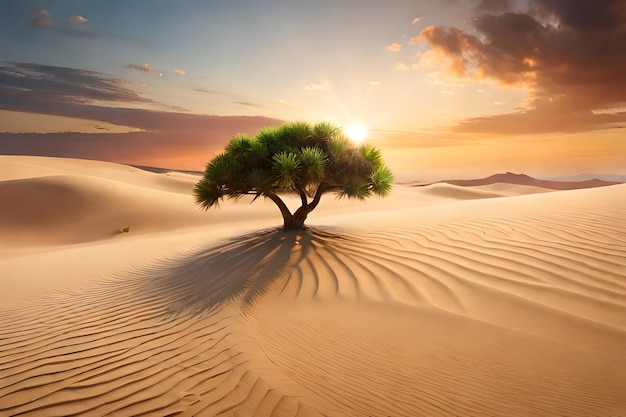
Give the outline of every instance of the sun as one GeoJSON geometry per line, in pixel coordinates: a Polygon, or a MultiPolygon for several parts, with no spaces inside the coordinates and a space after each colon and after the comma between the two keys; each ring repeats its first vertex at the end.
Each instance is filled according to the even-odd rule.
{"type": "Polygon", "coordinates": [[[352,124],[344,129],[344,134],[352,141],[358,144],[365,140],[369,134],[369,130],[365,126],[361,124],[352,124]]]}

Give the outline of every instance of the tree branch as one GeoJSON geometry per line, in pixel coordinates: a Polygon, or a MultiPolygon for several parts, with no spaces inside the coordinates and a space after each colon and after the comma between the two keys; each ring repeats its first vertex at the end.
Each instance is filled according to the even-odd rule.
{"type": "Polygon", "coordinates": [[[267,191],[262,194],[264,194],[269,198],[277,205],[283,216],[284,219],[293,217],[291,213],[286,205],[278,195],[273,192],[269,191],[267,191]]]}
{"type": "Polygon", "coordinates": [[[306,194],[304,190],[301,185],[296,185],[295,187],[299,194],[301,199],[301,205],[302,207],[306,207],[308,204],[308,202],[306,194]]]}
{"type": "Polygon", "coordinates": [[[320,201],[322,194],[331,188],[330,185],[329,185],[325,183],[321,183],[318,187],[314,196],[310,204],[307,205],[307,211],[310,212],[316,208],[320,201]]]}

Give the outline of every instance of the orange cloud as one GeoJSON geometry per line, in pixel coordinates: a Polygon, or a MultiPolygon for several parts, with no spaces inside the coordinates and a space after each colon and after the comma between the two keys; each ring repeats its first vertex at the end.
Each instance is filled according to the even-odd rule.
{"type": "Polygon", "coordinates": [[[494,80],[501,84],[525,88],[530,93],[526,108],[518,113],[466,120],[457,127],[463,131],[509,133],[567,132],[602,129],[612,126],[626,127],[626,110],[609,115],[599,113],[599,109],[624,107],[626,86],[626,55],[623,51],[626,40],[626,6],[623,0],[569,2],[557,0],[535,0],[527,11],[506,11],[496,15],[491,12],[511,6],[512,2],[482,1],[478,10],[490,10],[469,20],[474,32],[469,33],[453,27],[439,26],[427,26],[411,43],[425,41],[431,46],[431,50],[421,56],[421,63],[445,67],[448,73],[461,79],[494,80]]]}
{"type": "Polygon", "coordinates": [[[405,64],[401,62],[397,62],[395,66],[396,69],[399,70],[404,71],[409,69],[409,67],[405,64]]]}
{"type": "Polygon", "coordinates": [[[402,46],[400,43],[395,42],[391,44],[386,48],[391,51],[396,52],[400,51],[400,50],[402,46]]]}
{"type": "Polygon", "coordinates": [[[182,69],[177,68],[173,70],[173,74],[174,73],[178,75],[185,75],[186,73],[186,71],[182,69]]]}
{"type": "Polygon", "coordinates": [[[31,22],[32,26],[39,27],[49,27],[53,25],[53,21],[50,17],[49,11],[45,9],[38,9],[33,12],[31,18],[31,22]]]}
{"type": "Polygon", "coordinates": [[[85,18],[85,17],[77,15],[73,16],[72,15],[69,19],[69,22],[75,24],[85,23],[89,20],[85,18]]]}

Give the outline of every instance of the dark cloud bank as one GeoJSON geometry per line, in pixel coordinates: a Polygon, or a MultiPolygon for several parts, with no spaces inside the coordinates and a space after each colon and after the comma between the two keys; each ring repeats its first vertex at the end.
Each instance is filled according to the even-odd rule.
{"type": "MultiPolygon", "coordinates": [[[[159,105],[153,101],[142,96],[132,89],[132,83],[100,73],[76,69],[24,63],[12,63],[0,67],[0,109],[101,121],[142,130],[142,132],[89,134],[83,133],[19,134],[0,133],[0,153],[71,157],[129,162],[138,161],[144,163],[153,158],[158,159],[171,158],[174,162],[179,154],[188,158],[190,154],[197,153],[200,161],[218,151],[231,136],[238,133],[252,133],[265,126],[279,124],[279,120],[264,117],[199,115],[176,111],[165,111],[124,108],[133,104],[159,105]]],[[[174,166],[171,168],[201,169],[204,163],[198,162],[198,166],[174,166]]]]}
{"type": "Polygon", "coordinates": [[[482,0],[476,9],[477,15],[471,19],[472,34],[453,27],[429,26],[419,36],[452,62],[450,70],[461,76],[492,79],[504,84],[526,85],[531,91],[529,108],[517,113],[464,120],[456,129],[463,132],[516,133],[575,132],[625,126],[626,120],[626,0],[533,0],[522,2],[498,0],[482,0]],[[524,9],[515,8],[523,3],[524,9]]]}

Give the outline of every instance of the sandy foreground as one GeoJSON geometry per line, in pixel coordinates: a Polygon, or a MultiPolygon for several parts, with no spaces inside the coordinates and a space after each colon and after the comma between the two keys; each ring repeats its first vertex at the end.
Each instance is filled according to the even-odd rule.
{"type": "Polygon", "coordinates": [[[553,191],[522,185],[397,187],[388,200],[339,201],[328,195],[309,219],[309,231],[285,233],[276,229],[282,219],[272,202],[225,202],[220,209],[204,213],[194,206],[190,191],[198,177],[179,173],[157,174],[118,164],[72,159],[0,156],[0,415],[241,416],[626,416],[626,184],[583,190],[553,191]]]}

